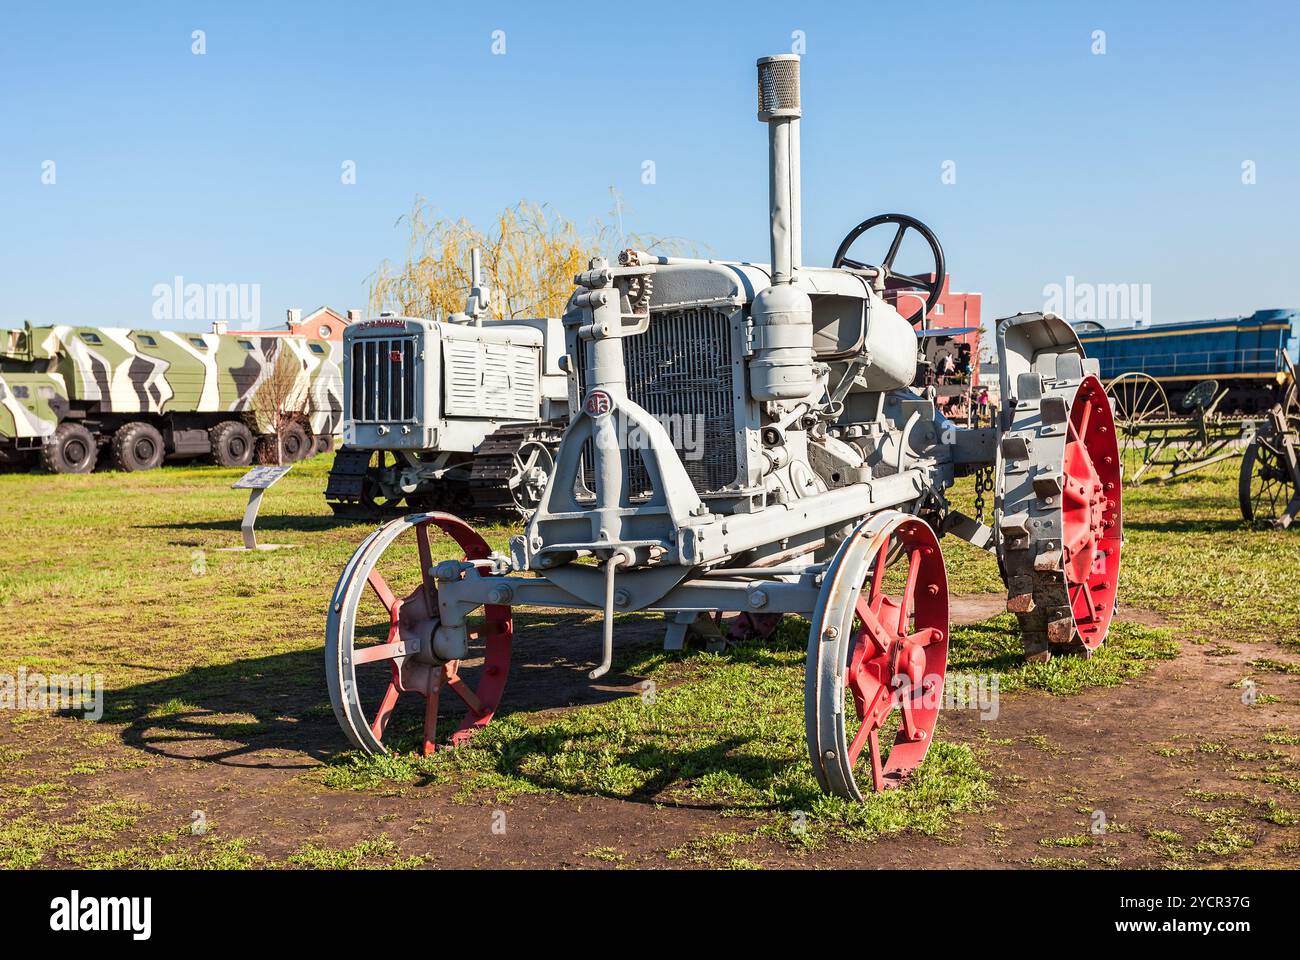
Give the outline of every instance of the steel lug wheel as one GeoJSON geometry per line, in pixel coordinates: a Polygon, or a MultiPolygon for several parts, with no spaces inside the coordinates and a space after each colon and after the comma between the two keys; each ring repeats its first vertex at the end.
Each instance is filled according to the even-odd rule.
{"type": "MultiPolygon", "coordinates": [[[[370,754],[389,752],[392,719],[402,694],[415,694],[422,699],[422,727],[417,741],[426,756],[437,749],[437,724],[443,692],[449,690],[463,703],[464,714],[449,741],[452,746],[462,744],[491,721],[499,704],[509,672],[513,623],[509,605],[487,605],[469,622],[470,652],[479,654],[472,661],[440,660],[433,650],[433,639],[440,623],[437,583],[433,576],[435,530],[454,540],[453,552],[469,561],[487,559],[490,547],[474,530],[454,515],[437,512],[408,515],[385,524],[367,538],[346,565],[332,597],[326,631],[326,671],[332,705],[341,727],[352,745],[370,754]]],[[[475,566],[465,576],[483,576],[475,566]]]]}
{"type": "Polygon", "coordinates": [[[918,518],[888,510],[863,522],[842,544],[826,573],[810,628],[805,681],[805,719],[809,755],[820,786],[827,793],[854,800],[864,799],[859,776],[878,792],[901,785],[924,760],[934,736],[946,672],[949,632],[947,583],[941,550],[932,529],[918,518]]]}

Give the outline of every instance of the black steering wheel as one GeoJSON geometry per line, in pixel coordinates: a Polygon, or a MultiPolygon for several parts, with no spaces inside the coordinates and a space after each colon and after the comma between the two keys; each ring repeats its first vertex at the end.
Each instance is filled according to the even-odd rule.
{"type": "Polygon", "coordinates": [[[913,217],[901,214],[882,214],[861,222],[847,234],[837,249],[832,266],[836,268],[845,267],[856,270],[873,271],[882,282],[884,290],[900,290],[909,289],[923,291],[927,296],[923,311],[919,311],[913,319],[914,323],[931,312],[937,303],[942,291],[945,274],[945,261],[942,248],[935,233],[925,224],[913,217]],[[895,271],[893,265],[908,229],[918,232],[929,246],[934,259],[933,280],[920,276],[905,274],[895,271]],[[852,245],[867,231],[888,224],[895,225],[897,230],[882,264],[872,265],[853,260],[846,255],[852,245]]]}

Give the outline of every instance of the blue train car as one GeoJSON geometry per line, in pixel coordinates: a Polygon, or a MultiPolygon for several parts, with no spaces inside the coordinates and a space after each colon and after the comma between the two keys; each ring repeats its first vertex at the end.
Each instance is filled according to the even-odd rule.
{"type": "Polygon", "coordinates": [[[1204,379],[1213,379],[1230,390],[1219,408],[1221,412],[1250,414],[1264,411],[1280,400],[1290,382],[1291,370],[1300,365],[1300,309],[1266,309],[1244,317],[1118,328],[1102,328],[1096,324],[1080,324],[1075,327],[1088,356],[1099,360],[1104,383],[1128,372],[1142,372],[1160,381],[1175,409],[1187,391],[1204,379]]]}

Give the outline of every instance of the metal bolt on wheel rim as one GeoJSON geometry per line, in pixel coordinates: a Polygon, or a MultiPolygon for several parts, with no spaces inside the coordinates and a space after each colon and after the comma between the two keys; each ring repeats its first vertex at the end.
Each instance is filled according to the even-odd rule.
{"type": "Polygon", "coordinates": [[[332,597],[326,632],[326,670],[332,705],[341,727],[353,746],[372,754],[389,752],[384,740],[401,694],[414,692],[423,698],[422,753],[429,754],[436,750],[438,714],[442,690],[449,689],[464,703],[465,715],[449,742],[454,746],[465,742],[490,722],[500,702],[509,671],[513,623],[509,605],[486,605],[477,624],[471,624],[470,646],[481,645],[483,656],[474,681],[460,675],[461,661],[440,661],[434,654],[431,642],[439,624],[437,588],[431,572],[433,557],[429,528],[436,528],[453,538],[466,560],[483,560],[491,553],[487,544],[470,526],[448,513],[412,514],[389,522],[368,536],[346,565],[332,597]],[[385,555],[401,554],[408,543],[392,549],[405,532],[414,531],[417,567],[397,586],[390,585],[391,571],[379,569],[385,555]],[[387,685],[382,684],[387,666],[387,685]]]}
{"type": "Polygon", "coordinates": [[[921,520],[889,510],[867,520],[844,542],[827,571],[810,630],[805,683],[805,718],[809,753],[818,782],[825,792],[849,799],[864,799],[857,776],[864,776],[876,792],[900,786],[924,759],[932,742],[942,699],[948,648],[948,592],[942,554],[932,529],[921,520]],[[891,750],[885,755],[880,736],[895,731],[891,750]],[[890,569],[891,552],[897,559],[890,569]]]}

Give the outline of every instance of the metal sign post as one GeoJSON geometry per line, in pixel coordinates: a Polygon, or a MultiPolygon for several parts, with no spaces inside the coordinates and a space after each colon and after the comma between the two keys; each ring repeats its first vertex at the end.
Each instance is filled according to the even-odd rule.
{"type": "Polygon", "coordinates": [[[255,525],[263,493],[292,470],[292,464],[282,466],[262,466],[254,467],[232,485],[231,489],[247,489],[251,492],[241,525],[241,531],[244,543],[243,547],[225,548],[232,551],[247,550],[271,550],[290,545],[282,544],[257,544],[255,525]]]}

